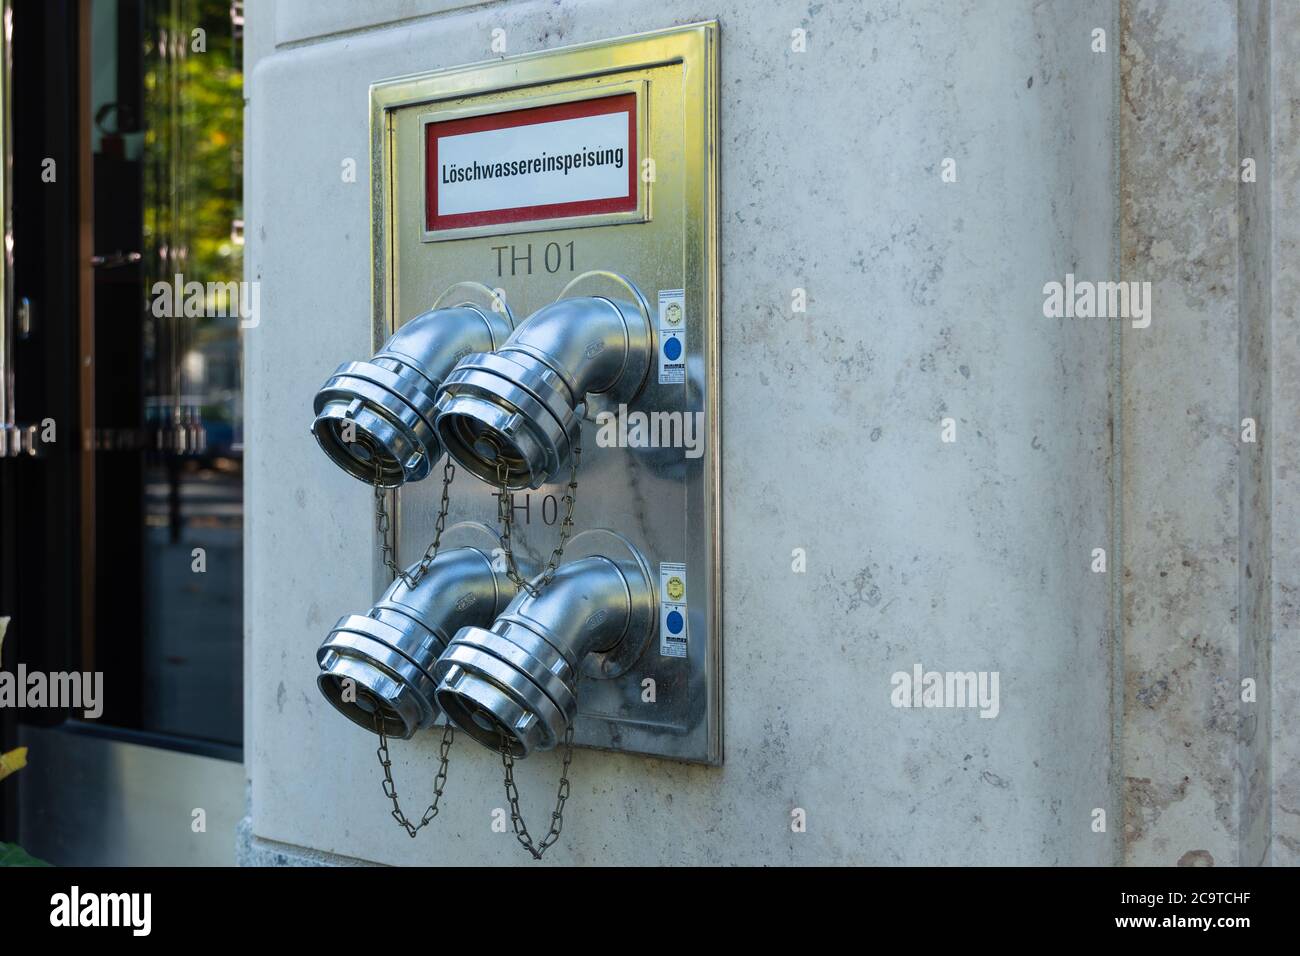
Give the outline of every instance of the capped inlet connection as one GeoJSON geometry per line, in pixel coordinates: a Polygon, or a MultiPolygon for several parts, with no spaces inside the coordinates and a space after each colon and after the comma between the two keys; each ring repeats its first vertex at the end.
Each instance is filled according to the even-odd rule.
{"type": "MultiPolygon", "coordinates": [[[[434,665],[459,629],[471,625],[488,626],[509,601],[515,590],[504,573],[494,571],[491,544],[484,547],[459,547],[439,553],[413,588],[399,577],[367,613],[342,616],[317,651],[319,688],[329,702],[357,725],[376,733],[376,714],[380,715],[385,736],[404,739],[433,724],[440,712],[435,696],[434,665]]],[[[496,541],[484,527],[481,535],[496,541]]]]}
{"type": "Polygon", "coordinates": [[[434,697],[451,722],[488,748],[518,757],[557,746],[577,714],[578,677],[611,678],[625,672],[642,654],[658,621],[658,597],[648,564],[630,544],[610,531],[585,532],[574,539],[576,559],[561,565],[550,585],[536,595],[522,590],[491,626],[466,626],[458,632],[433,669],[440,680],[434,697]],[[605,554],[590,554],[599,547],[605,554]]]}
{"type": "Polygon", "coordinates": [[[327,455],[346,472],[367,483],[391,488],[426,477],[443,451],[435,429],[437,391],[448,372],[466,355],[496,348],[505,341],[512,327],[510,315],[498,297],[492,296],[493,307],[466,302],[452,308],[436,308],[415,317],[401,327],[370,360],[343,363],[315,394],[312,432],[327,455]]]}
{"type": "Polygon", "coordinates": [[[502,463],[508,489],[538,488],[554,479],[569,460],[573,446],[577,443],[588,395],[602,395],[615,402],[632,400],[645,384],[653,361],[653,334],[648,305],[631,284],[621,280],[634,294],[636,302],[598,295],[563,298],[538,310],[518,327],[502,347],[492,353],[482,352],[465,357],[447,377],[439,391],[435,426],[440,440],[451,458],[485,482],[498,485],[502,463]]]}

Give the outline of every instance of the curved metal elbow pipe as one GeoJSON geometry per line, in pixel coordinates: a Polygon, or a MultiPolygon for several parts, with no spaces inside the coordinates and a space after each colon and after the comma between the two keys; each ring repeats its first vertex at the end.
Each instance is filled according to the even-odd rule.
{"type": "Polygon", "coordinates": [[[622,399],[630,398],[643,384],[649,368],[649,329],[636,305],[598,296],[587,296],[560,300],[543,307],[531,315],[508,340],[502,351],[517,351],[531,356],[556,372],[576,401],[580,402],[587,393],[623,392],[622,399]]]}
{"type": "MultiPolygon", "coordinates": [[[[412,589],[399,577],[367,614],[342,616],[318,650],[318,686],[328,701],[353,722],[375,732],[376,711],[381,715],[386,736],[409,739],[418,729],[432,725],[440,711],[435,699],[434,665],[455,634],[464,627],[489,625],[515,593],[505,572],[495,572],[491,554],[474,547],[462,547],[440,553],[412,589]]],[[[407,570],[413,575],[417,564],[407,570]]]]}
{"type": "Polygon", "coordinates": [[[460,630],[434,667],[440,681],[435,696],[448,719],[488,748],[524,758],[533,751],[554,748],[577,714],[576,686],[580,675],[611,676],[603,663],[620,657],[629,664],[639,656],[657,621],[657,594],[647,566],[638,553],[632,561],[594,555],[562,565],[549,586],[538,594],[522,591],[489,628],[474,625],[460,630]]]}
{"type": "Polygon", "coordinates": [[[444,378],[464,356],[502,345],[511,330],[509,315],[467,303],[455,307],[429,310],[405,323],[369,361],[343,363],[315,395],[312,431],[325,453],[349,474],[372,485],[376,481],[389,488],[426,477],[443,451],[435,430],[435,404],[437,392],[444,378]]]}
{"type": "Polygon", "coordinates": [[[568,459],[581,431],[581,407],[589,394],[607,395],[614,402],[628,402],[643,388],[653,361],[653,335],[647,311],[637,304],[597,295],[562,299],[540,309],[522,323],[498,351],[467,356],[449,375],[438,393],[436,426],[438,437],[452,458],[482,480],[497,485],[499,463],[504,463],[506,484],[512,489],[537,488],[554,479],[568,459]]]}

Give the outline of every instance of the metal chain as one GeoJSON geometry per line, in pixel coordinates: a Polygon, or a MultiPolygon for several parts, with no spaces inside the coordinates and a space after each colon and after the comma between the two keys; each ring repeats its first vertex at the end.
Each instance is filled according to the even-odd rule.
{"type": "MultiPolygon", "coordinates": [[[[449,457],[444,465],[443,480],[439,510],[435,523],[435,535],[413,573],[404,570],[395,563],[395,545],[392,539],[391,524],[385,505],[385,490],[382,485],[382,465],[377,465],[375,482],[376,526],[380,536],[382,562],[391,572],[394,580],[400,577],[408,588],[414,588],[425,575],[438,552],[449,508],[449,488],[455,476],[455,469],[449,457]]],[[[391,772],[391,763],[381,710],[375,709],[375,730],[379,737],[379,745],[376,751],[384,776],[383,791],[393,804],[391,815],[412,839],[437,816],[440,799],[446,782],[450,751],[454,738],[454,727],[449,721],[445,726],[439,751],[440,757],[439,767],[434,779],[434,799],[422,816],[418,824],[413,824],[402,811],[391,772]]]]}
{"type": "Polygon", "coordinates": [[[566,506],[564,518],[561,523],[559,540],[536,584],[524,578],[519,570],[513,553],[511,534],[514,507],[513,494],[508,487],[508,466],[502,458],[497,459],[497,480],[500,490],[498,494],[498,516],[501,544],[506,561],[506,574],[519,590],[526,590],[535,597],[540,591],[551,583],[562,560],[565,548],[573,527],[573,516],[578,485],[577,476],[581,451],[580,435],[579,441],[573,446],[570,477],[563,500],[566,506]]]}
{"type": "Polygon", "coordinates": [[[540,860],[545,851],[557,841],[562,831],[564,809],[570,790],[568,774],[573,752],[574,727],[571,720],[566,731],[564,741],[565,750],[555,809],[552,814],[549,832],[540,844],[535,845],[520,811],[518,790],[513,777],[513,758],[509,751],[508,739],[503,735],[501,748],[506,796],[510,807],[512,825],[518,842],[530,853],[535,860],[540,860]]]}
{"type": "Polygon", "coordinates": [[[375,710],[375,727],[381,741],[376,751],[384,774],[383,790],[394,806],[391,814],[398,824],[413,838],[436,817],[439,811],[439,803],[446,781],[450,750],[454,739],[454,729],[450,721],[446,724],[440,746],[440,765],[434,779],[434,798],[418,824],[412,824],[401,809],[391,772],[391,762],[384,730],[382,712],[375,710]]]}
{"type": "MultiPolygon", "coordinates": [[[[502,457],[497,460],[498,512],[501,545],[506,559],[506,574],[518,590],[525,590],[535,597],[552,581],[561,562],[572,528],[578,483],[577,479],[581,450],[580,440],[573,447],[569,480],[564,498],[565,514],[561,524],[559,540],[541,574],[531,582],[525,579],[519,571],[512,549],[513,495],[508,486],[508,467],[502,457]]],[[[549,831],[540,844],[535,844],[520,811],[518,790],[513,776],[514,762],[509,749],[509,739],[503,735],[500,749],[504,771],[504,786],[516,839],[536,860],[540,860],[547,849],[557,841],[562,831],[564,808],[570,793],[569,769],[572,761],[574,728],[572,720],[566,729],[564,740],[564,755],[555,808],[552,813],[549,831]]]]}
{"type": "Polygon", "coordinates": [[[394,580],[400,577],[408,588],[414,588],[427,572],[430,565],[437,556],[449,509],[449,488],[455,476],[455,467],[449,456],[444,465],[440,505],[435,524],[435,535],[414,572],[408,572],[399,567],[394,560],[395,545],[392,539],[391,524],[385,505],[385,490],[382,485],[382,464],[377,465],[375,482],[376,516],[376,525],[381,541],[381,561],[391,571],[394,580]]]}

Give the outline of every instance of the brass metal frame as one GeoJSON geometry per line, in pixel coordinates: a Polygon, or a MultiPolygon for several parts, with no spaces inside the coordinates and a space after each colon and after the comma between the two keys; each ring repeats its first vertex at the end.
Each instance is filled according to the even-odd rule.
{"type": "MultiPolygon", "coordinates": [[[[578,528],[603,527],[628,536],[650,561],[687,564],[689,661],[649,649],[626,679],[584,681],[575,732],[576,744],[713,764],[722,763],[722,631],[720,362],[718,24],[708,22],[391,79],[371,85],[372,331],[375,348],[406,320],[429,306],[437,290],[454,281],[480,281],[503,293],[521,318],[556,298],[572,277],[591,269],[627,274],[654,304],[657,290],[684,289],[690,351],[685,384],[662,384],[653,372],[637,407],[703,415],[704,453],[693,459],[674,449],[597,448],[589,408],[577,510],[578,528]],[[469,233],[426,241],[423,206],[423,128],[432,116],[471,115],[624,92],[639,87],[639,158],[655,158],[658,180],[643,185],[637,216],[592,217],[475,227],[469,233]],[[496,251],[496,276],[488,273],[490,250],[506,248],[529,246],[528,276],[502,275],[500,251],[496,251]],[[564,271],[533,269],[533,251],[578,242],[580,264],[570,250],[564,271]],[[643,708],[639,699],[642,675],[656,678],[661,707],[643,708]]],[[[404,488],[395,496],[394,519],[400,557],[418,556],[429,533],[433,492],[423,482],[404,488]]],[[[451,495],[457,518],[495,522],[496,503],[491,488],[462,473],[451,495]]],[[[559,529],[535,526],[532,541],[524,528],[515,545],[543,557],[559,529]]],[[[558,485],[533,492],[534,516],[546,506],[548,488],[559,494],[558,485]]],[[[372,565],[376,594],[388,583],[379,560],[372,565]]]]}

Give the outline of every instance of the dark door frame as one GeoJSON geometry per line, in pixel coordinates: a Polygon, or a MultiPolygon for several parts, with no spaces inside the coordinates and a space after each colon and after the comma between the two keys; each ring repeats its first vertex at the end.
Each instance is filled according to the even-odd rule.
{"type": "MultiPolygon", "coordinates": [[[[88,226],[81,217],[90,185],[83,176],[86,139],[78,134],[84,123],[80,63],[86,49],[87,0],[14,0],[11,88],[13,154],[14,300],[30,299],[33,318],[31,335],[13,342],[17,417],[20,422],[54,421],[57,441],[40,445],[38,457],[0,461],[0,613],[13,617],[0,656],[0,667],[12,671],[20,658],[30,670],[59,671],[79,668],[84,627],[81,587],[82,435],[85,427],[82,380],[94,370],[82,368],[89,277],[88,226]],[[54,161],[54,182],[42,179],[49,159],[54,161]]],[[[16,789],[12,778],[0,784],[0,839],[12,839],[18,831],[16,789]]],[[[0,709],[0,749],[16,746],[19,711],[0,709]]],[[[67,718],[62,710],[21,711],[24,722],[53,725],[67,718]]]]}

